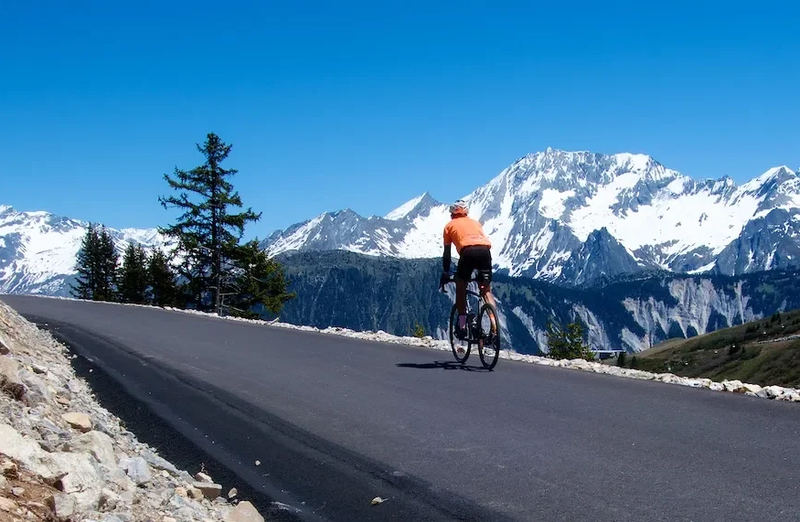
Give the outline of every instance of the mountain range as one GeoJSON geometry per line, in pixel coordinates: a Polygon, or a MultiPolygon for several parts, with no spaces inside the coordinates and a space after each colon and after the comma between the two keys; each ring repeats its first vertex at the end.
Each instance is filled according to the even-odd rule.
{"type": "MultiPolygon", "coordinates": [[[[0,293],[38,294],[62,296],[69,296],[70,284],[75,281],[77,254],[89,223],[55,215],[44,211],[20,212],[8,206],[0,206],[0,293]]],[[[128,244],[140,244],[146,248],[163,247],[166,243],[156,229],[141,229],[129,228],[119,230],[108,228],[118,250],[122,252],[128,244]]]]}
{"type": "MultiPolygon", "coordinates": [[[[524,276],[570,286],[581,285],[595,279],[650,269],[666,270],[678,273],[713,273],[732,275],[792,266],[800,261],[800,174],[784,166],[773,168],[739,187],[730,177],[697,181],[667,168],[647,155],[625,154],[607,155],[549,149],[518,159],[488,183],[463,197],[470,205],[470,215],[482,222],[493,243],[493,257],[497,268],[513,276],[524,276]]],[[[426,192],[382,217],[363,217],[349,209],[328,212],[270,235],[262,246],[273,255],[294,251],[345,250],[369,255],[408,258],[441,256],[441,232],[449,217],[447,207],[426,192]]]]}

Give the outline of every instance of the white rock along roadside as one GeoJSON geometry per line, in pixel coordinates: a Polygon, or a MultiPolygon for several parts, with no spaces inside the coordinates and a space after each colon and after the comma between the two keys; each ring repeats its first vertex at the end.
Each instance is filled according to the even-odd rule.
{"type": "Polygon", "coordinates": [[[40,330],[0,300],[0,520],[95,522],[162,522],[247,521],[264,522],[264,518],[249,501],[237,497],[229,500],[218,493],[223,488],[206,475],[199,491],[197,479],[159,456],[154,449],[138,441],[134,434],[125,429],[118,418],[99,405],[85,381],[77,377],[71,365],[69,352],[48,333],[40,330]]]}

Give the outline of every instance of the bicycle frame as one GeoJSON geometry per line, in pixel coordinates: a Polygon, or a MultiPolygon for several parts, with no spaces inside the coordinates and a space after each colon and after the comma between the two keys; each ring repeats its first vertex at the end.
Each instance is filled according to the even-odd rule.
{"type": "MultiPolygon", "coordinates": [[[[499,354],[499,318],[495,307],[486,300],[482,292],[476,292],[469,288],[471,282],[477,283],[480,288],[481,282],[477,279],[473,277],[467,281],[466,293],[465,312],[470,313],[470,309],[469,296],[477,297],[478,305],[475,313],[479,321],[483,315],[484,311],[488,309],[494,318],[492,322],[493,326],[494,334],[490,333],[487,337],[484,333],[483,328],[479,328],[476,335],[471,327],[468,329],[469,333],[466,339],[461,339],[467,343],[466,349],[460,349],[457,351],[453,341],[453,314],[456,313],[456,304],[454,303],[451,309],[450,320],[450,336],[451,348],[457,361],[463,364],[467,360],[473,344],[477,344],[479,348],[479,354],[484,367],[490,370],[496,365],[499,354]],[[496,349],[494,357],[485,358],[484,345],[486,339],[491,340],[494,336],[498,341],[498,345],[496,349]],[[463,356],[459,355],[463,352],[463,356]]],[[[440,284],[440,290],[445,293],[444,284],[455,283],[456,280],[454,275],[450,275],[447,283],[440,284]]]]}

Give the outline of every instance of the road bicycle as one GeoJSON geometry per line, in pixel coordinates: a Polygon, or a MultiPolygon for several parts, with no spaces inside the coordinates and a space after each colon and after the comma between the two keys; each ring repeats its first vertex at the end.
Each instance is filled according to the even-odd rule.
{"type": "MultiPolygon", "coordinates": [[[[480,279],[473,277],[468,281],[466,305],[467,321],[467,338],[460,338],[456,335],[458,323],[458,313],[457,304],[453,305],[450,313],[449,328],[449,336],[452,352],[457,362],[464,364],[469,356],[473,345],[477,345],[479,357],[484,367],[490,370],[494,368],[498,361],[500,350],[499,318],[496,308],[485,300],[480,293],[470,289],[469,285],[473,283],[481,283],[480,279]],[[470,297],[478,298],[477,315],[471,311],[470,297]],[[459,343],[460,341],[466,343],[466,348],[459,343]]],[[[455,283],[454,275],[450,275],[449,280],[446,284],[455,283]]],[[[444,293],[444,284],[439,288],[444,293]]]]}

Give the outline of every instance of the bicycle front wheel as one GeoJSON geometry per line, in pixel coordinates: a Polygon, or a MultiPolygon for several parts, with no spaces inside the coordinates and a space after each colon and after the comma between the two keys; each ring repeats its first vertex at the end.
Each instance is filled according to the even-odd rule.
{"type": "Polygon", "coordinates": [[[478,324],[480,329],[478,342],[479,356],[484,367],[491,370],[495,367],[498,361],[500,350],[500,327],[499,318],[495,307],[489,303],[485,303],[482,307],[480,312],[478,324]]]}
{"type": "Polygon", "coordinates": [[[452,352],[457,362],[464,364],[469,356],[471,346],[469,342],[458,339],[456,336],[458,317],[458,310],[456,305],[453,305],[450,316],[449,327],[449,336],[452,352]]]}

